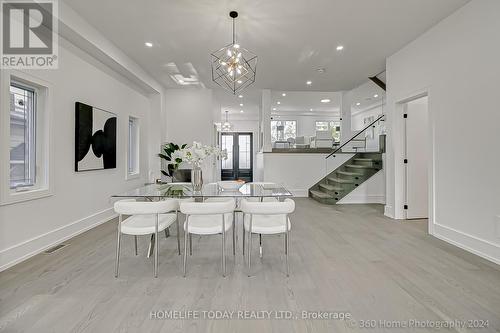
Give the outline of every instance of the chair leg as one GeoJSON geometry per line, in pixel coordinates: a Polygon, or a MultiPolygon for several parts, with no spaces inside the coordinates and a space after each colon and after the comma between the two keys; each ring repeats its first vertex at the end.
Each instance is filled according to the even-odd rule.
{"type": "Polygon", "coordinates": [[[233,222],[232,231],[232,243],[233,255],[234,257],[236,253],[235,250],[235,242],[236,244],[235,229],[236,226],[233,222]]]}
{"type": "Polygon", "coordinates": [[[286,274],[288,278],[289,276],[289,239],[289,234],[288,227],[285,236],[285,252],[286,270],[286,274]]]}
{"type": "Polygon", "coordinates": [[[121,232],[119,228],[117,230],[117,241],[116,254],[115,271],[115,278],[117,278],[118,277],[119,265],[120,244],[121,242],[121,232]]]}
{"type": "Polygon", "coordinates": [[[138,236],[134,235],[134,239],[135,253],[136,257],[138,254],[138,242],[137,237],[138,236]]]}
{"type": "Polygon", "coordinates": [[[158,229],[159,219],[159,215],[156,216],[155,235],[155,241],[156,239],[154,258],[154,277],[157,278],[158,276],[158,262],[159,246],[158,229]]]}
{"type": "Polygon", "coordinates": [[[259,255],[261,259],[263,258],[263,254],[262,239],[262,234],[259,234],[259,255]]]}
{"type": "Polygon", "coordinates": [[[189,234],[189,252],[191,256],[192,254],[192,234],[189,234]]]}
{"type": "Polygon", "coordinates": [[[180,223],[179,221],[177,212],[176,211],[177,217],[176,216],[177,233],[177,239],[178,251],[178,255],[181,255],[180,244],[180,223]]]}
{"type": "Polygon", "coordinates": [[[188,243],[188,234],[189,234],[186,230],[184,233],[184,252],[183,269],[183,276],[186,277],[186,265],[187,261],[188,243]]]}
{"type": "Polygon", "coordinates": [[[222,230],[222,274],[224,278],[226,275],[226,270],[225,245],[225,234],[226,234],[225,230],[222,230]]]}
{"type": "Polygon", "coordinates": [[[242,227],[243,231],[242,244],[242,252],[244,258],[245,255],[245,227],[243,222],[242,227]]]}
{"type": "Polygon", "coordinates": [[[156,239],[155,238],[155,234],[151,234],[151,237],[148,249],[147,258],[149,258],[153,255],[153,251],[155,246],[156,239]]]}
{"type": "Polygon", "coordinates": [[[248,237],[247,256],[247,260],[248,270],[247,274],[250,278],[251,274],[251,257],[252,239],[252,235],[250,231],[248,231],[248,237]]]}
{"type": "Polygon", "coordinates": [[[167,228],[164,230],[165,236],[165,238],[168,238],[170,236],[170,232],[169,228],[167,228]]]}

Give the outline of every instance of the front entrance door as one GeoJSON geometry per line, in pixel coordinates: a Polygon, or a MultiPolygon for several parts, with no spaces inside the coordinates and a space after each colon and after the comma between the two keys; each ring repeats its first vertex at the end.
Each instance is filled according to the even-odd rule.
{"type": "Polygon", "coordinates": [[[221,175],[221,180],[243,180],[250,183],[253,179],[253,156],[252,133],[222,133],[221,144],[222,149],[226,149],[228,158],[226,160],[222,160],[221,175]]]}

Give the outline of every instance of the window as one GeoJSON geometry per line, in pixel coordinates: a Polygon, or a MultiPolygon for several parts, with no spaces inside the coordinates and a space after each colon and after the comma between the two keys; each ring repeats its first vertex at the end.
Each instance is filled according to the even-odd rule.
{"type": "Polygon", "coordinates": [[[316,121],[315,124],[316,131],[331,131],[332,135],[332,136],[336,142],[340,142],[341,126],[341,122],[339,121],[316,121]]]}
{"type": "Polygon", "coordinates": [[[271,123],[271,136],[272,142],[279,141],[285,141],[289,138],[295,138],[297,130],[296,121],[292,120],[276,121],[274,119],[271,123]]]}
{"type": "Polygon", "coordinates": [[[0,167],[0,206],[45,197],[53,194],[52,189],[53,180],[52,159],[52,149],[50,93],[51,91],[50,84],[45,81],[26,73],[14,70],[4,70],[0,82],[0,108],[9,112],[0,112],[0,124],[5,124],[0,131],[0,150],[2,167],[0,167]]]}
{"type": "Polygon", "coordinates": [[[130,115],[128,123],[128,142],[127,165],[127,179],[134,178],[130,176],[139,176],[139,119],[131,116],[130,115]]]}
{"type": "Polygon", "coordinates": [[[9,175],[10,189],[33,187],[36,183],[36,92],[34,88],[26,86],[16,82],[11,82],[10,87],[10,162],[9,175]]]}

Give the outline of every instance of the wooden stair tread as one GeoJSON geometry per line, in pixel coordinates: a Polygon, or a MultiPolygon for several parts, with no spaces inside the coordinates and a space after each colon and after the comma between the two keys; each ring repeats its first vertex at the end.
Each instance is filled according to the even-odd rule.
{"type": "Polygon", "coordinates": [[[332,199],[335,198],[331,195],[327,194],[327,193],[315,190],[310,190],[310,192],[312,195],[321,199],[332,199]]]}
{"type": "Polygon", "coordinates": [[[330,181],[343,184],[350,184],[355,182],[352,180],[336,178],[328,178],[327,177],[328,181],[330,181]]]}
{"type": "Polygon", "coordinates": [[[319,184],[319,186],[329,191],[342,191],[343,189],[342,187],[321,183],[323,184],[319,184]]]}

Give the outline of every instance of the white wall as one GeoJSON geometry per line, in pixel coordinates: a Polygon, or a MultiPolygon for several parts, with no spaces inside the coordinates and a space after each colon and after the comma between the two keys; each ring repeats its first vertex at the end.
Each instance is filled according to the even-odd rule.
{"type": "MultiPolygon", "coordinates": [[[[207,145],[214,145],[214,117],[221,112],[214,112],[214,103],[211,89],[168,89],[165,93],[166,127],[166,141],[181,144],[186,144],[191,145],[193,141],[197,141],[207,145]]],[[[205,182],[215,181],[215,160],[212,159],[204,164],[203,168],[203,177],[205,182]]]]}
{"type": "Polygon", "coordinates": [[[0,270],[24,259],[48,247],[107,220],[114,216],[110,196],[144,184],[148,176],[149,163],[148,140],[148,117],[151,110],[150,99],[120,80],[69,51],[70,47],[59,45],[59,69],[55,70],[28,71],[29,74],[48,82],[51,86],[54,146],[54,196],[0,207],[0,270]],[[118,119],[117,136],[117,169],[75,173],[74,168],[74,142],[75,104],[76,100],[117,114],[118,119]],[[126,156],[129,114],[140,119],[140,178],[126,181],[126,156]]]}
{"type": "Polygon", "coordinates": [[[339,154],[334,158],[324,159],[329,154],[324,154],[306,153],[302,154],[298,153],[263,153],[263,181],[268,182],[272,182],[284,185],[288,189],[292,191],[297,196],[304,197],[308,197],[308,189],[319,181],[332,171],[352,157],[354,154],[339,154]]]}
{"type": "Polygon", "coordinates": [[[374,120],[375,119],[383,113],[383,107],[380,105],[368,109],[356,112],[351,114],[351,127],[352,131],[359,131],[363,129],[366,125],[365,123],[364,125],[364,119],[371,116],[374,116],[374,120]]]}
{"type": "Polygon", "coordinates": [[[497,98],[499,89],[500,65],[500,44],[498,40],[500,28],[500,0],[473,0],[398,52],[387,59],[387,107],[389,136],[388,142],[387,195],[386,215],[403,218],[404,178],[402,163],[402,124],[401,109],[398,102],[421,93],[429,93],[429,108],[432,163],[429,167],[430,179],[434,191],[430,192],[430,233],[449,242],[496,262],[500,264],[500,238],[498,220],[494,217],[500,214],[500,179],[498,175],[500,160],[497,144],[500,140],[500,115],[497,98]]]}

